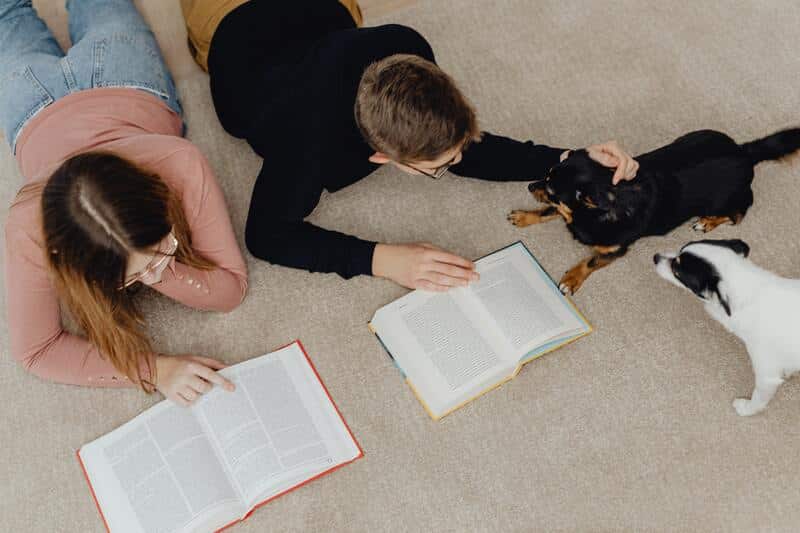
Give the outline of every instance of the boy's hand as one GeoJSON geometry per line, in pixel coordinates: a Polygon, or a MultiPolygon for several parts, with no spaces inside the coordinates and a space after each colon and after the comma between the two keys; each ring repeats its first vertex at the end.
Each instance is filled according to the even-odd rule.
{"type": "Polygon", "coordinates": [[[442,250],[428,243],[416,243],[412,244],[379,244],[375,247],[372,264],[373,275],[389,279],[407,288],[443,292],[453,287],[463,287],[479,278],[473,262],[442,250]]]}
{"type": "Polygon", "coordinates": [[[590,157],[599,163],[607,167],[616,169],[612,179],[612,184],[616,185],[623,180],[630,180],[634,178],[639,168],[639,163],[629,154],[623,149],[619,145],[616,141],[610,141],[605,143],[588,146],[586,149],[590,157]]]}
{"type": "Polygon", "coordinates": [[[174,356],[156,355],[156,387],[165,397],[182,406],[188,406],[195,402],[202,394],[211,390],[214,385],[222,386],[226,391],[234,391],[235,385],[216,371],[227,366],[220,361],[211,358],[189,355],[174,356]]]}

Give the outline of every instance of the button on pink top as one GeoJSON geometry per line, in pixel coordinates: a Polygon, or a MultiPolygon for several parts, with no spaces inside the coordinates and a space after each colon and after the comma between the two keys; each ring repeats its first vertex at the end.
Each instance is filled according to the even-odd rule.
{"type": "MultiPolygon", "coordinates": [[[[181,137],[182,124],[180,118],[155,96],[134,89],[100,88],[78,92],[63,98],[41,111],[25,126],[18,140],[16,158],[27,183],[44,180],[68,157],[92,150],[113,152],[160,176],[182,200],[191,232],[193,249],[219,266],[212,271],[202,271],[173,261],[153,289],[190,307],[207,310],[230,311],[244,299],[247,286],[246,266],[235,237],[222,193],[208,162],[198,148],[181,137]]],[[[83,337],[70,334],[63,329],[57,296],[46,267],[40,216],[40,196],[12,204],[6,225],[5,263],[8,323],[12,355],[37,376],[64,383],[99,386],[130,386],[131,382],[121,374],[83,337]]]]}

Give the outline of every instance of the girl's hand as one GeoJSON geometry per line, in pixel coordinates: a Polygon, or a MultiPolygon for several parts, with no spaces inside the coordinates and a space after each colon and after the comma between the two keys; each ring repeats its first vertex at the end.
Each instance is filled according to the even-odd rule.
{"type": "Polygon", "coordinates": [[[215,371],[228,366],[219,361],[211,358],[189,355],[180,355],[174,356],[156,355],[156,387],[165,397],[182,406],[188,406],[195,402],[202,394],[211,390],[214,385],[222,386],[227,391],[235,390],[234,384],[215,371]]]}

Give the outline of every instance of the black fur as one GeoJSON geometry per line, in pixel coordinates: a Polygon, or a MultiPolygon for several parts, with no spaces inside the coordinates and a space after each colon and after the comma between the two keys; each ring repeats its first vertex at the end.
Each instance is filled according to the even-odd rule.
{"type": "MultiPolygon", "coordinates": [[[[721,280],[720,274],[713,265],[703,258],[694,254],[690,251],[686,251],[686,248],[694,244],[705,244],[724,247],[743,257],[748,257],[750,250],[749,245],[740,239],[720,240],[705,239],[690,242],[683,246],[678,256],[669,260],[670,267],[676,280],[701,298],[707,300],[716,295],[719,302],[727,314],[731,315],[730,305],[726,296],[720,291],[719,284],[721,280]]],[[[653,260],[657,264],[665,258],[656,253],[653,260]]]]}
{"type": "Polygon", "coordinates": [[[572,212],[572,220],[568,227],[576,239],[586,245],[612,246],[617,244],[624,250],[641,237],[666,234],[689,219],[704,216],[725,216],[741,218],[753,203],[752,183],[754,167],[760,161],[782,157],[800,149],[800,128],[782,131],[759,140],[740,145],[723,133],[710,130],[698,131],[682,136],[669,145],[637,157],[640,167],[636,179],[612,186],[613,171],[592,160],[584,149],[575,151],[564,161],[552,168],[548,178],[530,184],[529,189],[534,192],[544,193],[552,204],[564,203],[572,212]]]}
{"type": "Polygon", "coordinates": [[[690,242],[685,245],[681,248],[681,251],[692,244],[706,244],[724,247],[745,258],[749,257],[750,250],[750,246],[745,242],[739,239],[704,239],[690,242]]]}
{"type": "Polygon", "coordinates": [[[715,267],[704,259],[689,252],[682,252],[679,256],[670,260],[670,266],[675,277],[678,281],[701,298],[707,300],[716,295],[723,308],[729,316],[731,315],[729,303],[721,294],[719,288],[720,277],[715,267]]]}

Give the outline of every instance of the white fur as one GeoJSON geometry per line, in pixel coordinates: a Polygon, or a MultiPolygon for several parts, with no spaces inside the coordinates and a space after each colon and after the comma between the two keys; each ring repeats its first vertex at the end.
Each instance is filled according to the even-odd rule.
{"type": "MultiPolygon", "coordinates": [[[[761,268],[727,248],[709,244],[697,243],[688,245],[684,250],[704,259],[714,266],[720,275],[719,291],[728,302],[731,312],[729,317],[715,295],[704,299],[706,311],[729,331],[739,337],[746,346],[755,376],[755,385],[750,399],[738,398],[732,404],[740,416],[747,416],[755,414],[765,409],[779,387],[788,376],[800,370],[800,280],[783,278],[761,268]]],[[[675,255],[664,255],[655,268],[660,276],[678,286],[684,287],[673,275],[668,260],[675,255]]]]}

